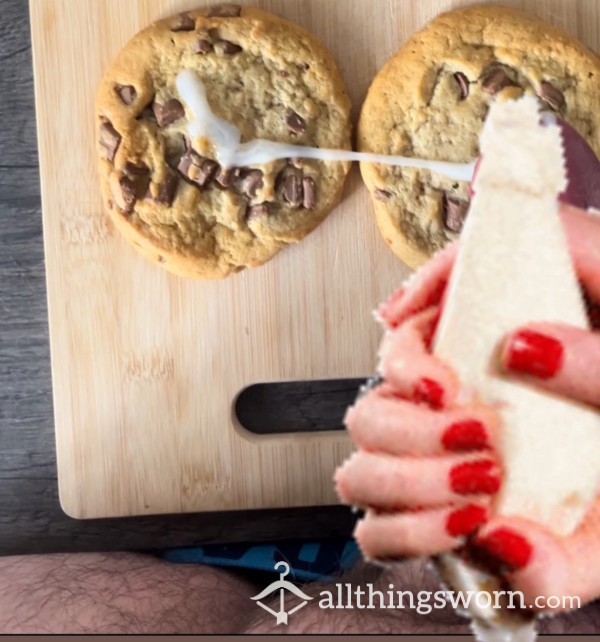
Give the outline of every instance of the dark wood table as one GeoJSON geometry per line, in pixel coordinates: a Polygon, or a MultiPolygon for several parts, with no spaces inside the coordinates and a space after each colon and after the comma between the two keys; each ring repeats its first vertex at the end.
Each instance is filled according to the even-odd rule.
{"type": "MultiPolygon", "coordinates": [[[[26,0],[0,0],[0,221],[0,555],[69,551],[152,550],[196,544],[271,541],[289,538],[332,537],[350,535],[354,519],[348,509],[339,506],[301,509],[213,513],[102,520],[78,521],[68,518],[59,507],[57,487],[40,195],[28,10],[26,0]]],[[[352,386],[325,388],[315,396],[313,390],[301,386],[290,392],[290,403],[284,404],[293,419],[295,407],[309,423],[322,412],[326,421],[338,416],[352,391],[352,386]]]]}

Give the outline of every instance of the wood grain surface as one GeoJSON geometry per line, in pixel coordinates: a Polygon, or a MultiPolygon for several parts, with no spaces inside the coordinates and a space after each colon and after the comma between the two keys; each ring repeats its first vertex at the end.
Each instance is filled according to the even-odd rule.
{"type": "MultiPolygon", "coordinates": [[[[299,245],[284,252],[266,266],[218,283],[191,283],[171,277],[134,255],[109,225],[100,205],[95,175],[93,102],[96,85],[110,60],[133,33],[152,20],[200,4],[173,0],[31,0],[48,292],[61,503],[71,516],[88,517],[321,504],[334,502],[330,473],[350,450],[345,436],[335,432],[250,439],[232,417],[232,404],[239,391],[255,382],[362,376],[372,371],[379,334],[369,311],[404,279],[409,271],[387,250],[374,225],[367,196],[355,168],[342,204],[320,229],[299,245]]],[[[407,37],[436,13],[468,2],[389,0],[271,0],[258,4],[307,27],[331,49],[342,69],[356,112],[376,71],[407,37]]],[[[530,10],[576,34],[590,46],[598,46],[598,5],[594,0],[505,2],[530,10]]]]}
{"type": "MultiPolygon", "coordinates": [[[[298,539],[348,537],[355,520],[348,509],[339,506],[179,515],[159,515],[117,519],[73,520],[62,512],[58,498],[42,229],[28,4],[22,0],[0,0],[2,19],[0,23],[0,96],[0,281],[0,556],[37,553],[134,550],[143,551],[217,543],[263,542],[294,538],[298,539]]],[[[314,415],[337,417],[340,409],[323,390],[315,399],[308,400],[312,392],[297,388],[281,404],[289,417],[295,416],[294,408],[311,406],[314,415]],[[336,406],[332,416],[330,408],[336,406]]]]}

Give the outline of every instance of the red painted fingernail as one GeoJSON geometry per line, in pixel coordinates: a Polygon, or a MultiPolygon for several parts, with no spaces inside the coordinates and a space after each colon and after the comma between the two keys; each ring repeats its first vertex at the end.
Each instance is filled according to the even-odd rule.
{"type": "Polygon", "coordinates": [[[532,555],[532,547],[524,537],[508,528],[499,528],[476,541],[476,546],[484,551],[488,554],[500,560],[509,567],[510,570],[518,570],[524,568],[530,560],[532,555]]]}
{"type": "Polygon", "coordinates": [[[449,426],[442,435],[442,444],[445,449],[452,452],[464,452],[482,449],[489,447],[488,435],[486,430],[484,424],[477,420],[463,420],[455,423],[449,426]]]}
{"type": "Polygon", "coordinates": [[[446,530],[452,537],[456,537],[469,535],[474,532],[487,521],[487,512],[483,507],[475,505],[468,505],[466,507],[456,510],[449,514],[446,525],[446,530]]]}
{"type": "Polygon", "coordinates": [[[418,403],[426,403],[433,409],[437,410],[443,408],[444,392],[443,387],[437,382],[428,378],[423,378],[417,382],[413,392],[413,399],[418,403]]]}
{"type": "Polygon", "coordinates": [[[494,462],[490,460],[478,460],[461,464],[452,468],[450,472],[450,484],[451,488],[455,493],[463,495],[472,494],[494,494],[498,492],[501,482],[500,476],[498,468],[494,462]]]}
{"type": "Polygon", "coordinates": [[[511,335],[506,345],[505,362],[506,369],[543,379],[549,379],[556,375],[562,367],[564,352],[563,345],[556,339],[540,333],[528,330],[522,330],[511,335]]]}

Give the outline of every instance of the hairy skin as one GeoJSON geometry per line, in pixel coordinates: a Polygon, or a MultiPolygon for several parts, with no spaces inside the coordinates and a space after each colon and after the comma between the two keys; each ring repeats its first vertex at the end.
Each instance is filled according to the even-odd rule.
{"type": "Polygon", "coordinates": [[[248,606],[248,596],[253,594],[253,585],[232,573],[208,567],[172,564],[148,555],[114,553],[110,554],[69,554],[0,558],[0,633],[234,633],[241,629],[248,606]]]}
{"type": "MultiPolygon", "coordinates": [[[[287,633],[398,633],[463,634],[468,632],[468,624],[449,609],[435,610],[427,616],[408,610],[320,610],[317,604],[320,591],[335,589],[333,584],[315,583],[304,586],[303,590],[315,598],[314,602],[292,616],[288,627],[276,626],[273,617],[256,607],[249,598],[264,588],[268,579],[256,584],[238,573],[203,566],[170,564],[149,555],[125,553],[105,554],[69,554],[0,558],[0,633],[144,633],[148,634],[287,633]]],[[[372,582],[378,590],[384,591],[393,583],[396,590],[435,591],[439,589],[437,580],[422,561],[414,560],[384,570],[360,563],[350,574],[338,580],[356,587],[372,582]]],[[[596,633],[600,625],[600,610],[596,603],[574,613],[542,621],[541,630],[547,633],[596,633]]]]}

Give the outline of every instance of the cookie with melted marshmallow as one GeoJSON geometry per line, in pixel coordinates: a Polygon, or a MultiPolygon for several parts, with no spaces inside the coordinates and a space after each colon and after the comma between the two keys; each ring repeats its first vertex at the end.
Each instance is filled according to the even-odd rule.
{"type": "Polygon", "coordinates": [[[287,245],[300,241],[322,222],[339,201],[350,164],[296,159],[282,160],[259,166],[226,168],[220,166],[208,139],[189,140],[186,127],[193,116],[178,94],[175,80],[182,69],[192,69],[204,83],[213,112],[241,129],[242,143],[258,138],[287,143],[332,148],[350,149],[350,104],[340,73],[330,53],[311,35],[298,26],[259,9],[229,4],[181,14],[156,22],[133,37],[108,68],[97,93],[96,120],[101,189],[110,216],[123,235],[141,254],[179,276],[213,280],[266,262],[287,245]]]}
{"type": "MultiPolygon", "coordinates": [[[[358,129],[358,143],[361,151],[401,155],[457,162],[471,162],[479,156],[479,138],[490,104],[517,98],[525,94],[537,96],[542,106],[570,123],[587,141],[596,153],[600,154],[600,59],[572,36],[530,14],[500,6],[486,5],[465,8],[440,15],[412,37],[382,69],[373,82],[363,106],[358,129]]],[[[416,268],[460,234],[469,206],[468,183],[454,181],[428,171],[390,167],[363,163],[360,169],[373,200],[377,222],[388,245],[406,264],[416,268]]]]}

